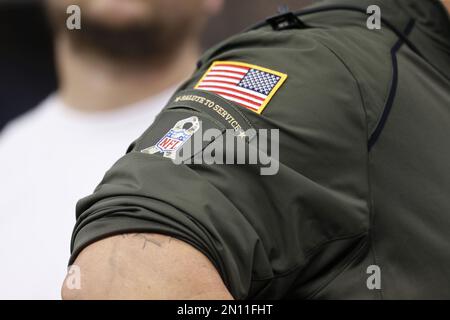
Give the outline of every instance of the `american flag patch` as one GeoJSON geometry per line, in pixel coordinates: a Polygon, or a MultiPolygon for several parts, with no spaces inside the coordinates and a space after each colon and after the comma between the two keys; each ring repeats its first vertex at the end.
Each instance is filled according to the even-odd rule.
{"type": "Polygon", "coordinates": [[[225,61],[218,61],[213,63],[196,86],[195,89],[210,91],[238,104],[259,114],[261,114],[264,109],[275,94],[287,78],[287,75],[282,73],[258,66],[239,62],[225,61]]]}

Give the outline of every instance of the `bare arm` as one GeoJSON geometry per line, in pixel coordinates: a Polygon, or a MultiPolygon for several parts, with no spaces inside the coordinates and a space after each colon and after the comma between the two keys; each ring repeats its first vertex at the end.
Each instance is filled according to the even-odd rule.
{"type": "Polygon", "coordinates": [[[166,236],[153,234],[131,234],[113,237],[97,242],[86,248],[78,257],[75,263],[81,272],[81,289],[69,290],[65,280],[62,290],[63,299],[73,300],[78,299],[215,299],[232,299],[221,278],[214,266],[203,254],[188,244],[166,236]]]}

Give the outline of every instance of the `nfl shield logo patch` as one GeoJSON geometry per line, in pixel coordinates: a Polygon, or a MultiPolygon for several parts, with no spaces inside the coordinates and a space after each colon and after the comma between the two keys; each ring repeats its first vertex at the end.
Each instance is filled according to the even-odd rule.
{"type": "Polygon", "coordinates": [[[167,132],[158,142],[157,144],[149,148],[143,150],[140,152],[151,154],[163,153],[163,156],[167,158],[175,159],[176,153],[200,128],[200,123],[198,118],[194,116],[180,121],[176,123],[174,127],[167,132]]]}

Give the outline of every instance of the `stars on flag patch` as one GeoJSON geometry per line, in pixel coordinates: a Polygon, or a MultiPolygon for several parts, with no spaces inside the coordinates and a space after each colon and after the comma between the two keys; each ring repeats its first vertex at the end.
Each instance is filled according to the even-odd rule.
{"type": "Polygon", "coordinates": [[[219,95],[226,99],[234,102],[241,106],[251,110],[259,114],[261,114],[264,109],[285,81],[287,79],[287,75],[279,72],[258,66],[245,63],[229,61],[215,61],[195,87],[195,89],[209,91],[219,95]]]}

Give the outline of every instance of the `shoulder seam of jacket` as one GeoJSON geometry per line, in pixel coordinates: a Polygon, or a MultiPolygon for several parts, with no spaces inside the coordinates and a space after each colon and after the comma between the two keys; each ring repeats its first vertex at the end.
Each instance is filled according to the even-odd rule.
{"type": "Polygon", "coordinates": [[[367,139],[369,130],[368,125],[368,119],[366,103],[364,97],[360,83],[359,79],[358,78],[350,66],[341,55],[340,55],[332,48],[328,45],[322,41],[318,39],[316,39],[320,44],[328,50],[331,54],[335,56],[338,61],[343,65],[355,82],[357,87],[365,120],[367,139]]]}
{"type": "MultiPolygon", "coordinates": [[[[377,125],[374,130],[371,134],[368,143],[368,148],[369,152],[370,152],[380,136],[388,119],[393,105],[396,97],[398,84],[398,61],[397,54],[405,42],[403,38],[399,38],[390,51],[392,67],[392,74],[390,88],[389,93],[382,112],[377,122],[377,125]]],[[[411,19],[406,28],[405,33],[407,36],[413,31],[415,24],[415,20],[411,19]]]]}

